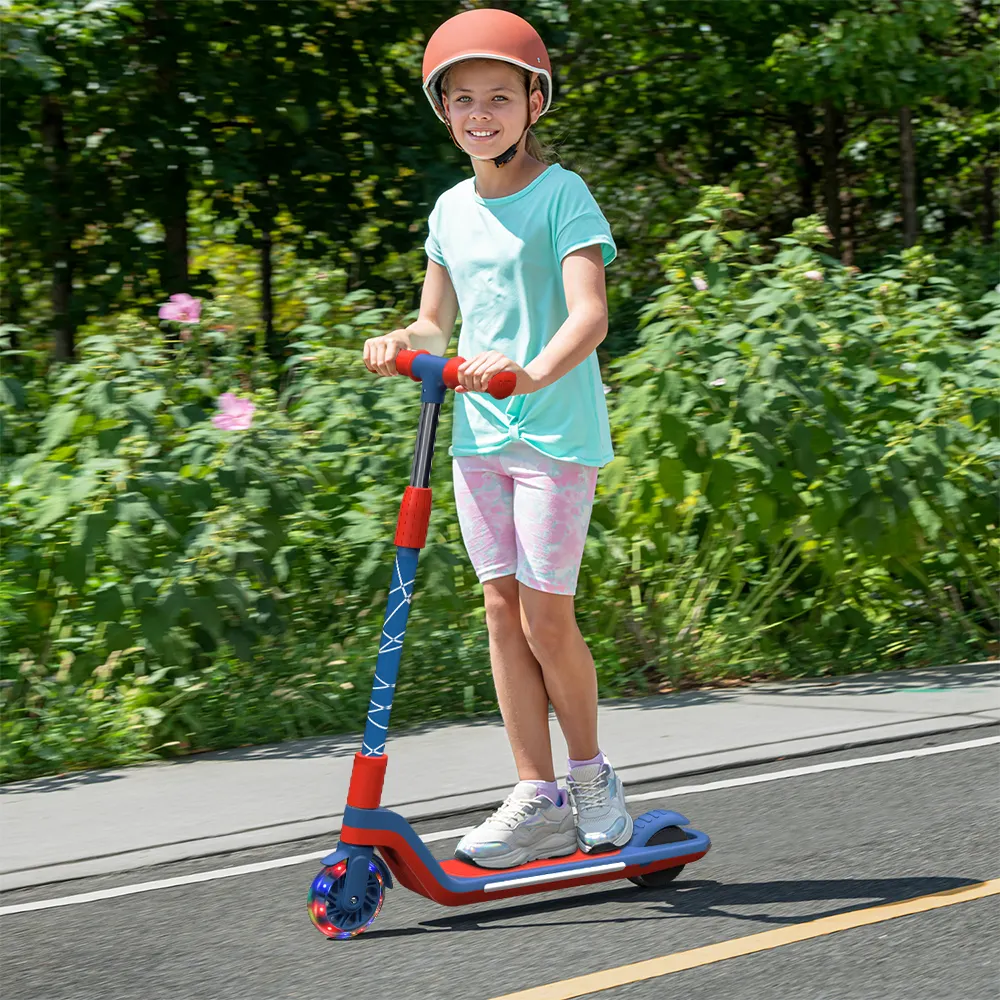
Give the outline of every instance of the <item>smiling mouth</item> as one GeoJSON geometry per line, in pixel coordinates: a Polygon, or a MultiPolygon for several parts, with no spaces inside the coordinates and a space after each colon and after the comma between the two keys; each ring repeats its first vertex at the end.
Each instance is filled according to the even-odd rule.
{"type": "Polygon", "coordinates": [[[474,130],[471,129],[466,131],[468,135],[475,139],[483,140],[487,140],[492,138],[498,134],[498,130],[482,130],[478,129],[474,130]]]}

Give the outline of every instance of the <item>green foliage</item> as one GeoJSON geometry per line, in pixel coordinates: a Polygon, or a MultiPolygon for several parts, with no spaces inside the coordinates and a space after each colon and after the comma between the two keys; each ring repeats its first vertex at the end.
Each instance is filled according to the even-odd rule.
{"type": "MultiPolygon", "coordinates": [[[[955,620],[974,647],[996,629],[998,564],[997,503],[1000,410],[1000,294],[988,293],[975,320],[957,303],[958,293],[932,257],[917,248],[870,275],[840,266],[819,251],[829,235],[816,219],[802,219],[771,261],[738,225],[741,195],[710,188],[683,235],[659,258],[667,281],[646,310],[640,348],[618,362],[613,423],[619,430],[618,457],[606,475],[604,500],[595,511],[599,539],[590,570],[609,612],[600,618],[599,631],[634,635],[653,672],[666,671],[674,681],[691,672],[760,668],[797,634],[874,633],[887,614],[955,620]],[[612,568],[629,564],[632,571],[622,576],[612,568]]],[[[913,648],[906,638],[893,651],[913,648]]]]}
{"type": "MultiPolygon", "coordinates": [[[[740,224],[741,196],[712,187],[659,260],[665,281],[644,311],[639,346],[609,374],[617,458],[601,476],[578,594],[582,628],[593,645],[603,694],[637,693],[734,677],[801,674],[978,657],[996,637],[1000,299],[995,291],[970,310],[932,256],[916,249],[870,275],[843,267],[822,253],[826,235],[815,219],[800,220],[771,259],[740,224]]],[[[299,294],[303,316],[279,381],[268,361],[246,366],[239,338],[219,331],[220,306],[209,305],[189,338],[166,337],[134,315],[95,324],[76,363],[31,375],[31,355],[16,355],[26,378],[4,380],[2,526],[6,552],[1,580],[5,777],[172,752],[353,729],[362,723],[390,574],[394,521],[408,472],[417,413],[412,382],[372,379],[357,360],[359,343],[395,319],[336,275],[299,294]],[[209,418],[227,390],[253,399],[257,410],[246,430],[220,431],[209,418]]],[[[424,551],[394,718],[399,724],[495,709],[479,593],[455,523],[448,464],[439,458],[430,535],[424,551]]],[[[439,436],[450,437],[448,406],[439,436]]]]}
{"type": "MultiPolygon", "coordinates": [[[[392,537],[400,492],[408,473],[416,415],[412,382],[375,383],[358,361],[357,344],[388,321],[369,293],[343,294],[342,275],[304,299],[305,318],[278,397],[269,387],[277,376],[265,362],[250,371],[240,360],[242,341],[218,332],[211,308],[190,340],[168,339],[137,317],[123,315],[83,341],[78,362],[24,382],[8,376],[3,417],[4,492],[0,522],[6,541],[2,585],[5,711],[11,775],[39,765],[28,734],[90,720],[120,705],[129,720],[138,691],[145,711],[127,730],[143,749],[221,745],[354,727],[363,719],[372,649],[376,649],[391,566],[392,537]],[[252,396],[257,408],[249,430],[221,431],[208,420],[225,390],[252,396]],[[89,684],[104,671],[108,696],[94,706],[89,684]]],[[[471,661],[483,629],[461,623],[474,576],[461,558],[457,529],[447,516],[451,486],[443,485],[421,569],[422,585],[433,595],[437,613],[414,627],[409,650],[427,671],[400,685],[402,721],[475,708],[469,684],[480,686],[479,705],[492,703],[488,669],[471,661]],[[463,669],[470,675],[456,688],[451,680],[463,669]]],[[[79,747],[64,763],[94,761],[79,747]]]]}
{"type": "MultiPolygon", "coordinates": [[[[420,56],[429,31],[457,9],[453,3],[344,0],[246,5],[235,19],[219,3],[12,2],[4,12],[0,136],[4,146],[3,303],[9,347],[1,377],[4,562],[0,579],[4,777],[356,727],[362,721],[388,580],[392,530],[416,424],[412,384],[373,382],[356,361],[362,337],[397,325],[418,300],[424,220],[435,197],[469,170],[420,94],[420,56]],[[178,289],[203,297],[206,313],[189,341],[154,326],[156,305],[178,289]],[[255,401],[251,428],[222,432],[209,421],[224,391],[255,401]]],[[[610,334],[604,346],[619,459],[602,474],[577,602],[606,695],[745,674],[816,672],[979,656],[996,637],[997,319],[997,0],[900,5],[892,0],[656,0],[632,5],[505,0],[538,27],[554,57],[555,105],[537,129],[568,167],[583,173],[612,224],[621,253],[609,274],[610,334]],[[911,195],[924,248],[901,254],[901,110],[905,104],[913,135],[911,195]],[[819,209],[841,230],[835,254],[809,219],[819,209]]],[[[394,717],[397,723],[494,709],[479,594],[453,519],[447,462],[438,459],[435,509],[394,717]]]]}

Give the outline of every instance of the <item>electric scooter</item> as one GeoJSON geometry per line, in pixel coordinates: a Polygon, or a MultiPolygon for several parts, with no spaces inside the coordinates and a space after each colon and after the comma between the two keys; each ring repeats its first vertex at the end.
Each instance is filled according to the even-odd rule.
{"type": "MultiPolygon", "coordinates": [[[[686,865],[703,857],[711,847],[707,834],[687,828],[690,821],[676,812],[655,809],[635,819],[632,838],[624,847],[600,853],[577,852],[567,857],[539,860],[508,869],[486,869],[458,860],[437,861],[404,817],[379,806],[388,758],[384,749],[420,550],[425,544],[431,508],[430,474],[439,414],[447,389],[458,386],[457,370],[464,360],[404,350],[395,359],[397,371],[422,384],[422,405],[410,480],[402,501],[395,538],[396,555],[361,750],[355,756],[338,847],[323,859],[308,892],[308,911],[315,926],[330,939],[351,939],[367,930],[379,914],[387,890],[397,883],[442,905],[458,905],[624,878],[642,887],[658,888],[671,882],[686,865]]],[[[487,390],[497,400],[512,394],[517,377],[507,372],[492,377],[487,390]]]]}

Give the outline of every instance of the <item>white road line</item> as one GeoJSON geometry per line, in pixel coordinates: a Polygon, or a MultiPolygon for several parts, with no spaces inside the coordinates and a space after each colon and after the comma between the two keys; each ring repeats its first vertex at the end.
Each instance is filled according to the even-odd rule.
{"type": "Polygon", "coordinates": [[[994,745],[1000,743],[1000,736],[940,746],[935,746],[878,755],[870,757],[836,761],[767,773],[723,780],[696,785],[689,785],[626,796],[626,800],[635,802],[735,787],[758,784],[789,778],[899,760],[929,756],[994,745]]]}
{"type": "MultiPolygon", "coordinates": [[[[1000,744],[1000,735],[946,745],[927,747],[867,757],[836,761],[694,785],[679,786],[626,796],[627,800],[634,802],[678,796],[757,784],[868,765],[936,755],[1000,744]]],[[[285,857],[244,865],[105,889],[61,897],[0,907],[0,916],[93,902],[175,887],[256,873],[315,861],[325,856],[329,850],[285,857]]],[[[472,827],[428,833],[421,838],[426,843],[459,838],[472,827]]]]}

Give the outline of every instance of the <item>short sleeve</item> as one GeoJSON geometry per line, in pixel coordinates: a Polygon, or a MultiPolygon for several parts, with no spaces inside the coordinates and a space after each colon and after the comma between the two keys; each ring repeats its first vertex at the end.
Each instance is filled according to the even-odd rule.
{"type": "Polygon", "coordinates": [[[568,172],[567,181],[557,201],[554,229],[555,248],[560,262],[571,252],[593,245],[600,245],[605,266],[609,265],[617,256],[617,248],[608,222],[586,184],[578,175],[568,172]]]}
{"type": "Polygon", "coordinates": [[[425,241],[425,251],[429,259],[441,265],[446,267],[444,256],[441,249],[439,238],[440,212],[440,198],[431,213],[428,220],[428,235],[425,241]]]}

